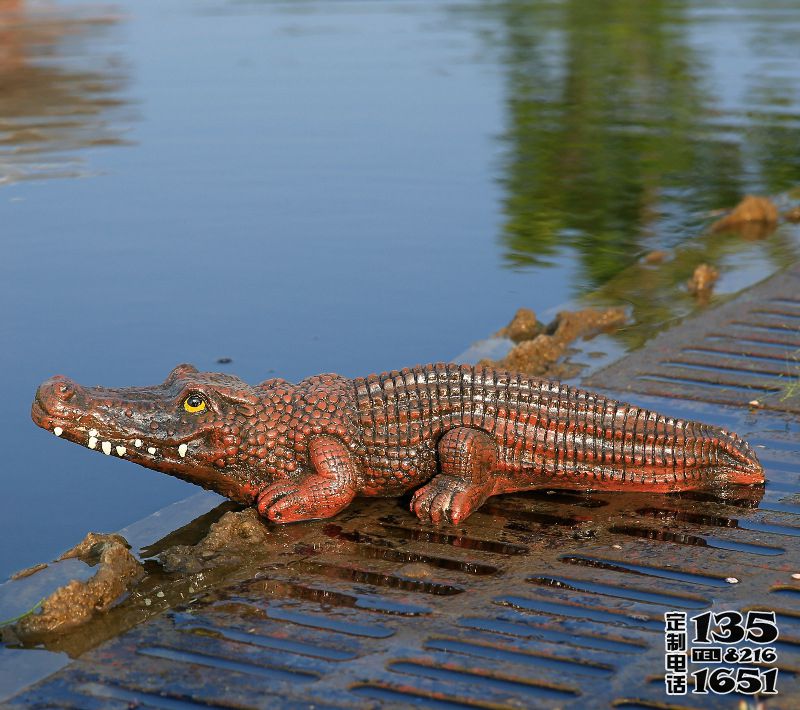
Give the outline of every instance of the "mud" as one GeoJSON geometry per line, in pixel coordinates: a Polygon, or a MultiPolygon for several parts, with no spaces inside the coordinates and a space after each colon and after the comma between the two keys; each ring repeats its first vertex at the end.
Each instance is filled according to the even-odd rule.
{"type": "Polygon", "coordinates": [[[711,225],[711,232],[725,232],[730,231],[739,233],[746,238],[759,239],[766,237],[773,231],[777,225],[779,217],[778,209],[773,201],[766,197],[747,195],[742,200],[732,211],[711,225]]]}
{"type": "Polygon", "coordinates": [[[520,308],[508,325],[501,329],[496,335],[499,337],[506,337],[518,343],[525,340],[530,340],[545,330],[545,326],[537,320],[535,312],[527,308],[520,308]]]}
{"type": "Polygon", "coordinates": [[[701,263],[695,269],[691,278],[688,280],[687,285],[689,292],[700,298],[708,298],[714,286],[719,278],[719,271],[714,267],[705,263],[701,263]]]}
{"type": "Polygon", "coordinates": [[[270,532],[254,508],[248,508],[239,512],[231,511],[224,514],[216,523],[212,524],[207,535],[195,545],[176,545],[158,553],[157,558],[166,572],[188,574],[221,566],[238,566],[244,564],[252,555],[253,547],[266,542],[270,536],[270,532]]]}
{"type": "Polygon", "coordinates": [[[137,582],[144,576],[144,568],[129,551],[127,542],[121,536],[89,533],[83,541],[62,555],[59,559],[77,558],[92,566],[98,565],[97,572],[87,581],[73,580],[56,590],[41,603],[40,611],[25,615],[13,625],[12,631],[20,641],[29,643],[47,635],[66,631],[85,623],[97,614],[107,611],[137,582]]]}
{"type": "Polygon", "coordinates": [[[582,369],[580,365],[561,360],[568,354],[570,346],[579,338],[589,339],[600,333],[616,329],[627,321],[626,311],[622,308],[594,309],[590,308],[577,311],[564,311],[559,313],[554,321],[546,326],[540,323],[534,326],[529,322],[533,312],[520,309],[511,322],[500,334],[529,332],[533,337],[519,340],[504,358],[497,360],[482,360],[481,364],[543,376],[562,378],[572,377],[582,369]]]}

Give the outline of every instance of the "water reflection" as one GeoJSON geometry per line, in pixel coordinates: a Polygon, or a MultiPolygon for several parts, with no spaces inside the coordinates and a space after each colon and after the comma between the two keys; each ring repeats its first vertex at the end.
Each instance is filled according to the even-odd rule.
{"type": "Polygon", "coordinates": [[[19,0],[0,0],[0,184],[27,179],[78,176],[86,172],[83,161],[75,152],[88,147],[123,144],[120,122],[126,102],[121,94],[126,81],[126,71],[112,47],[104,44],[118,20],[108,9],[73,7],[66,9],[46,3],[27,4],[19,0]]]}
{"type": "Polygon", "coordinates": [[[485,3],[484,10],[498,26],[489,36],[505,67],[507,123],[503,177],[505,219],[501,236],[507,264],[516,269],[544,265],[569,248],[580,263],[577,291],[586,292],[602,285],[649,249],[672,246],[699,233],[707,211],[735,204],[745,190],[777,192],[800,182],[800,116],[797,77],[787,73],[790,48],[800,41],[800,13],[789,13],[778,42],[773,39],[774,21],[759,23],[751,16],[762,4],[741,3],[724,13],[683,0],[612,0],[602,3],[568,0],[564,2],[519,2],[485,3]],[[745,59],[728,54],[726,70],[714,65],[721,47],[743,34],[747,45],[735,48],[745,59]],[[742,90],[719,85],[724,71],[741,72],[732,83],[742,90]]]}

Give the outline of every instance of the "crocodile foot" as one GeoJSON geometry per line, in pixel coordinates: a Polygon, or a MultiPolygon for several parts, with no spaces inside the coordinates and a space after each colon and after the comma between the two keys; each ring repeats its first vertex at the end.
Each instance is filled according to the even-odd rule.
{"type": "Polygon", "coordinates": [[[445,474],[438,474],[429,483],[416,491],[412,497],[410,508],[422,522],[430,522],[437,525],[443,522],[457,525],[483,504],[491,493],[491,484],[476,484],[445,474]]]}
{"type": "Polygon", "coordinates": [[[257,508],[260,515],[278,523],[286,523],[327,518],[339,512],[353,500],[354,493],[349,490],[339,490],[332,486],[330,480],[319,476],[311,476],[299,483],[288,479],[274,482],[259,493],[257,501],[257,508]]]}

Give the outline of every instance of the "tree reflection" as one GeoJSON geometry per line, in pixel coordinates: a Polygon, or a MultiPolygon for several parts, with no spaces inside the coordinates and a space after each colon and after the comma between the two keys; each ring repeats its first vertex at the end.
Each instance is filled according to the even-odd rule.
{"type": "Polygon", "coordinates": [[[29,8],[20,0],[0,0],[0,184],[34,178],[76,175],[84,172],[78,151],[83,148],[104,145],[118,145],[122,143],[120,123],[125,102],[120,93],[127,78],[119,60],[99,42],[118,19],[95,8],[57,8],[51,5],[38,3],[29,8]]]}
{"type": "MultiPolygon", "coordinates": [[[[607,281],[651,248],[672,246],[703,231],[703,215],[712,209],[735,204],[745,188],[785,189],[800,180],[800,160],[787,158],[787,148],[800,144],[799,113],[785,104],[766,122],[756,116],[720,115],[707,67],[688,37],[693,20],[686,0],[608,0],[603,3],[567,0],[560,2],[493,2],[482,5],[499,29],[492,41],[500,54],[507,79],[507,125],[503,174],[505,219],[501,237],[508,265],[517,269],[546,263],[568,246],[580,262],[578,290],[587,293],[607,281]],[[747,131],[752,131],[759,151],[746,151],[747,131]]],[[[761,77],[763,96],[768,98],[769,77],[761,77]]]]}

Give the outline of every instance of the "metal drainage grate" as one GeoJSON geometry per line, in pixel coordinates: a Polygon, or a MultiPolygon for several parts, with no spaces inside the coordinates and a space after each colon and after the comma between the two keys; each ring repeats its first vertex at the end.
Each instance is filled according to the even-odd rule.
{"type": "Polygon", "coordinates": [[[763,282],[727,304],[689,320],[649,341],[643,348],[591,376],[586,382],[587,386],[618,391],[630,391],[661,396],[674,396],[710,402],[745,406],[754,399],[764,408],[800,414],[800,266],[794,266],[763,282]]]}
{"type": "Polygon", "coordinates": [[[663,688],[663,613],[668,610],[741,609],[764,607],[777,610],[780,627],[779,698],[768,701],[768,708],[788,708],[800,705],[800,586],[790,575],[799,570],[800,507],[792,499],[800,471],[795,444],[756,436],[770,479],[766,491],[744,491],[739,499],[718,499],[703,493],[663,496],[538,491],[498,498],[456,530],[423,527],[395,500],[363,500],[333,521],[277,528],[265,551],[270,562],[240,581],[227,582],[195,602],[166,613],[86,653],[59,672],[12,699],[7,707],[142,708],[359,708],[419,706],[437,708],[631,708],[731,707],[739,701],[726,696],[687,696],[668,704],[663,688]]]}
{"type": "MultiPolygon", "coordinates": [[[[796,426],[763,413],[749,436],[767,470],[767,489],[743,489],[721,498],[704,491],[665,496],[541,491],[495,498],[457,529],[422,527],[399,500],[361,500],[332,521],[273,528],[260,566],[235,579],[219,580],[213,590],[81,655],[67,667],[8,701],[8,708],[240,708],[623,708],[627,710],[734,707],[744,698],[707,695],[668,699],[664,692],[663,612],[671,610],[775,609],[780,627],[778,696],[765,701],[768,708],[800,707],[800,583],[791,576],[800,571],[799,448],[796,426]]],[[[677,329],[594,378],[599,386],[735,404],[758,398],[766,407],[797,411],[797,399],[783,399],[783,361],[799,346],[800,300],[795,297],[800,270],[782,273],[736,300],[677,329]]],[[[673,401],[651,403],[677,416],[694,417],[690,407],[673,401]]],[[[729,414],[719,411],[711,419],[727,427],[729,414]]],[[[207,527],[214,517],[206,514],[198,524],[207,527]]],[[[173,535],[150,549],[167,547],[173,535]]]]}

